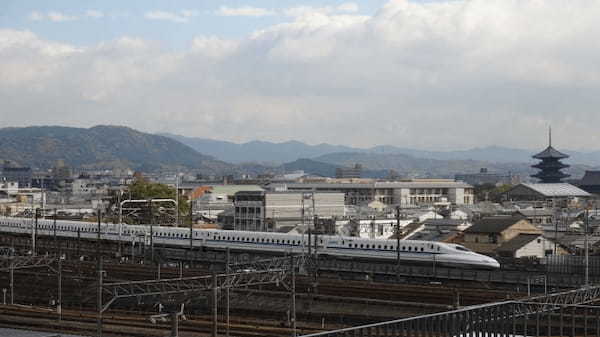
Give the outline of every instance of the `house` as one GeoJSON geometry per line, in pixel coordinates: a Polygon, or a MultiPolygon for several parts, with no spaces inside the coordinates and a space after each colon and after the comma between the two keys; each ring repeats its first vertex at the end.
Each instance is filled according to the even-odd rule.
{"type": "Polygon", "coordinates": [[[515,215],[519,215],[525,217],[528,221],[537,226],[541,228],[544,227],[550,227],[554,225],[554,213],[551,209],[543,208],[528,208],[526,209],[520,209],[515,212],[515,215]]]}
{"type": "Polygon", "coordinates": [[[555,255],[555,248],[556,250],[556,255],[565,255],[569,253],[560,245],[539,234],[519,234],[496,249],[497,255],[504,257],[520,258],[531,257],[542,258],[546,256],[555,255]]]}
{"type": "Polygon", "coordinates": [[[460,220],[466,220],[468,219],[470,215],[465,210],[457,209],[451,212],[450,217],[451,219],[460,220]]]}
{"type": "Polygon", "coordinates": [[[518,216],[497,216],[495,217],[488,217],[475,221],[473,225],[464,231],[464,235],[462,239],[465,246],[477,252],[484,253],[493,253],[499,247],[521,234],[534,234],[541,235],[542,231],[529,222],[526,218],[518,216]]]}

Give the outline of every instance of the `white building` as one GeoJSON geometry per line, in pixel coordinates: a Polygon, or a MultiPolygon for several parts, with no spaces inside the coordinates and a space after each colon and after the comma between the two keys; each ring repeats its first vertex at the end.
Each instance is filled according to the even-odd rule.
{"type": "Polygon", "coordinates": [[[474,203],[474,196],[473,187],[463,182],[446,179],[412,179],[414,180],[384,182],[364,180],[357,182],[341,182],[335,179],[329,182],[273,184],[268,187],[272,190],[303,191],[320,191],[341,192],[345,194],[345,200],[347,205],[366,205],[374,201],[379,201],[386,205],[398,205],[404,207],[416,207],[426,205],[446,204],[463,205],[470,205],[474,203]]]}
{"type": "MultiPolygon", "coordinates": [[[[554,254],[555,244],[540,234],[519,234],[519,235],[508,241],[496,249],[496,253],[502,256],[518,258],[529,257],[533,257],[540,258],[554,254]]],[[[560,248],[560,252],[563,252],[562,248],[560,248]]]]}

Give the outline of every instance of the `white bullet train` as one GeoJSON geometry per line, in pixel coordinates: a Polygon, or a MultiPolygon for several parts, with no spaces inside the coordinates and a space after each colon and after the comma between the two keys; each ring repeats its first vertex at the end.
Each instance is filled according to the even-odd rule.
{"type": "MultiPolygon", "coordinates": [[[[300,254],[308,252],[309,240],[308,235],[260,232],[217,230],[205,230],[193,229],[191,239],[193,247],[220,248],[228,248],[239,251],[253,251],[300,254]]],[[[421,263],[468,268],[498,269],[500,264],[493,258],[473,252],[458,244],[408,240],[400,240],[400,260],[409,263],[421,263]]],[[[320,235],[311,237],[311,247],[317,251],[319,255],[331,255],[335,257],[380,260],[397,260],[397,240],[379,240],[351,237],[320,235]]],[[[141,225],[101,224],[101,239],[138,244],[184,247],[190,247],[190,228],[141,225]]],[[[98,239],[97,224],[71,221],[56,221],[56,236],[90,239],[98,239]]],[[[0,232],[31,234],[35,226],[33,219],[13,218],[0,218],[0,232]]],[[[54,235],[54,220],[39,219],[36,231],[38,235],[54,235]]]]}

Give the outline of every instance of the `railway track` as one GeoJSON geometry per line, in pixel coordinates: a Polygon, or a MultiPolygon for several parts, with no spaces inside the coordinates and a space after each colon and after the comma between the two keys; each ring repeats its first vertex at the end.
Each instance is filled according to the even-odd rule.
{"type": "MultiPolygon", "coordinates": [[[[95,312],[63,311],[62,320],[58,321],[56,313],[44,309],[16,306],[2,306],[0,310],[0,326],[15,328],[26,326],[31,329],[37,329],[64,333],[91,334],[96,332],[97,325],[95,312]]],[[[151,325],[147,317],[116,312],[104,314],[102,327],[104,336],[130,336],[134,337],[153,336],[164,336],[166,332],[171,330],[170,322],[161,322],[151,325]]],[[[232,318],[230,326],[230,335],[242,337],[259,336],[269,337],[291,335],[291,329],[271,321],[257,320],[251,321],[232,318]]],[[[193,316],[179,323],[179,331],[187,336],[209,336],[212,330],[212,320],[193,316]]],[[[300,325],[297,330],[303,333],[317,332],[322,330],[313,326],[300,325]]],[[[225,331],[225,327],[222,323],[218,326],[219,331],[225,331]]]]}

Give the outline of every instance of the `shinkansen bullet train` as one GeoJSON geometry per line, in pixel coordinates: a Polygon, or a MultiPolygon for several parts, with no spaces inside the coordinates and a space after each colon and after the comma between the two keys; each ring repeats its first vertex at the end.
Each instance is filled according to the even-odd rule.
{"type": "MultiPolygon", "coordinates": [[[[309,243],[321,255],[328,255],[345,258],[381,260],[397,260],[397,240],[378,240],[326,235],[313,236],[309,239],[308,235],[265,232],[231,231],[225,230],[203,230],[193,229],[191,241],[193,247],[220,248],[228,248],[239,251],[254,251],[299,254],[308,252],[309,243]]],[[[446,243],[424,241],[400,240],[400,260],[406,263],[423,263],[457,267],[494,269],[499,268],[499,263],[493,258],[473,252],[461,245],[446,243]]],[[[100,239],[139,244],[169,246],[190,247],[190,228],[160,226],[101,224],[100,239]]],[[[67,221],[56,221],[56,236],[90,239],[98,239],[98,226],[94,223],[67,221]]],[[[13,218],[0,218],[0,232],[31,234],[35,226],[33,219],[13,218]]],[[[54,235],[54,221],[39,219],[36,231],[38,235],[54,235]]]]}

